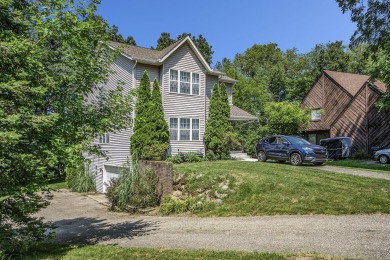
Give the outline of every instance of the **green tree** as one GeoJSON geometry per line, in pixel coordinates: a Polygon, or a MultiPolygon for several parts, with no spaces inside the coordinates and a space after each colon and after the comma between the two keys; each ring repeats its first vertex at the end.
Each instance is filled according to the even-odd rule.
{"type": "Polygon", "coordinates": [[[121,89],[107,93],[107,98],[94,102],[85,103],[85,97],[97,92],[97,86],[105,81],[109,72],[109,66],[115,58],[115,54],[104,44],[108,39],[109,28],[106,22],[96,15],[96,6],[93,2],[46,1],[10,0],[0,2],[0,171],[0,258],[15,258],[27,251],[30,244],[38,242],[46,237],[45,229],[51,226],[43,224],[42,219],[32,217],[34,213],[49,204],[45,196],[39,196],[36,192],[46,189],[46,176],[71,163],[73,157],[81,158],[81,151],[96,150],[88,145],[95,135],[128,127],[131,120],[131,100],[129,95],[122,95],[121,89]]]}
{"type": "Polygon", "coordinates": [[[269,129],[269,132],[273,134],[280,134],[287,135],[300,134],[304,128],[310,121],[310,115],[309,111],[301,108],[300,103],[296,102],[269,102],[265,108],[264,115],[261,119],[262,123],[266,125],[269,129]]]}
{"type": "Polygon", "coordinates": [[[115,25],[114,24],[110,30],[109,34],[109,38],[112,42],[113,41],[121,43],[124,43],[135,46],[137,45],[135,39],[134,40],[133,36],[129,36],[125,39],[122,34],[119,33],[119,29],[118,26],[115,25]]]}
{"type": "Polygon", "coordinates": [[[151,90],[150,81],[147,71],[144,71],[143,75],[141,79],[140,84],[137,90],[137,97],[135,109],[135,117],[134,121],[133,134],[131,137],[131,154],[137,159],[144,159],[144,152],[146,147],[149,147],[153,144],[152,139],[153,126],[152,122],[153,114],[151,90]]]}
{"type": "Polygon", "coordinates": [[[150,119],[152,125],[151,129],[151,133],[152,145],[146,148],[144,159],[159,160],[165,160],[170,141],[169,136],[169,128],[167,123],[164,117],[161,92],[157,79],[154,79],[152,93],[151,120],[150,119]]]}
{"type": "MultiPolygon", "coordinates": [[[[374,60],[378,60],[376,64],[370,68],[370,75],[374,78],[382,80],[389,86],[390,86],[390,34],[390,0],[366,0],[362,1],[350,0],[336,0],[344,13],[350,10],[351,14],[351,20],[356,23],[357,28],[351,38],[351,46],[356,46],[360,44],[369,44],[371,54],[374,60]]],[[[378,104],[381,109],[390,109],[390,89],[388,86],[387,91],[378,104]]]]}
{"type": "Polygon", "coordinates": [[[156,50],[162,50],[174,43],[176,42],[175,40],[170,37],[170,33],[166,32],[162,32],[158,40],[157,41],[157,45],[156,50]]]}
{"type": "Polygon", "coordinates": [[[219,158],[224,158],[229,156],[230,148],[229,144],[235,142],[231,140],[235,138],[232,135],[232,127],[229,121],[230,115],[230,107],[228,102],[228,98],[226,90],[226,86],[222,83],[220,89],[216,83],[213,87],[212,95],[210,100],[209,113],[208,118],[206,124],[206,128],[204,136],[204,141],[206,148],[206,153],[211,151],[219,158]]]}

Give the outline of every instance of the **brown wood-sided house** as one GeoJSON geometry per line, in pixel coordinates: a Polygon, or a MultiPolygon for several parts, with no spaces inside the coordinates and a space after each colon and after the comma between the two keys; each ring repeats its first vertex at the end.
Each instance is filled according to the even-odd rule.
{"type": "Polygon", "coordinates": [[[353,153],[361,150],[369,153],[371,147],[390,147],[390,113],[379,111],[375,104],[378,99],[386,90],[385,84],[379,81],[369,82],[369,76],[349,73],[338,72],[325,70],[319,77],[307,95],[302,102],[303,107],[307,107],[311,109],[312,113],[312,120],[305,130],[305,136],[310,142],[319,144],[320,139],[331,137],[345,136],[352,137],[353,144],[352,149],[353,153]]]}

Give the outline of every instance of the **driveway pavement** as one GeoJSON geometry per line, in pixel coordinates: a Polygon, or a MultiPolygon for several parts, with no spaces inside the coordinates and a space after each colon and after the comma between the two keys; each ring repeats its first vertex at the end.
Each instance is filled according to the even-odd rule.
{"type": "Polygon", "coordinates": [[[323,166],[310,166],[310,168],[328,171],[340,173],[342,173],[354,175],[367,177],[381,179],[390,180],[390,174],[386,173],[382,173],[377,171],[373,171],[361,169],[357,169],[351,168],[332,166],[325,165],[323,166]]]}
{"type": "Polygon", "coordinates": [[[58,227],[56,241],[68,243],[103,244],[112,244],[131,247],[175,248],[198,249],[231,250],[260,251],[265,252],[314,252],[326,255],[368,259],[390,259],[390,215],[363,215],[329,216],[320,215],[310,216],[275,216],[253,217],[206,218],[186,217],[164,217],[132,216],[127,214],[108,212],[105,206],[90,197],[81,195],[64,190],[56,191],[50,206],[38,213],[49,221],[53,221],[58,227]]]}

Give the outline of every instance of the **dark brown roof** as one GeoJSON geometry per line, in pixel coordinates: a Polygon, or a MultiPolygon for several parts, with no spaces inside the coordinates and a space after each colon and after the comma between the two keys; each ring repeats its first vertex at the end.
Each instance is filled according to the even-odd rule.
{"type": "Polygon", "coordinates": [[[354,96],[368,80],[370,76],[364,75],[356,74],[340,72],[325,70],[324,72],[328,75],[333,79],[342,87],[349,93],[353,96],[354,96]]]}
{"type": "Polygon", "coordinates": [[[222,82],[232,83],[236,83],[238,81],[225,75],[223,75],[219,77],[219,80],[222,82]]]}
{"type": "Polygon", "coordinates": [[[157,61],[162,58],[166,55],[178,45],[183,41],[187,39],[185,38],[182,39],[177,41],[164,49],[160,51],[148,48],[141,47],[110,41],[109,40],[108,45],[116,49],[121,47],[121,51],[126,54],[132,57],[132,58],[145,60],[158,62],[157,61]]]}
{"type": "Polygon", "coordinates": [[[230,108],[230,120],[234,120],[232,121],[239,120],[257,120],[257,117],[252,115],[249,113],[233,105],[231,105],[230,108]]]}
{"type": "MultiPolygon", "coordinates": [[[[334,80],[343,88],[349,93],[354,97],[361,88],[370,78],[368,75],[365,75],[349,73],[339,72],[326,70],[323,72],[328,75],[334,80]]],[[[376,81],[372,84],[378,89],[382,92],[386,92],[386,86],[383,82],[379,81],[376,81]]]]}

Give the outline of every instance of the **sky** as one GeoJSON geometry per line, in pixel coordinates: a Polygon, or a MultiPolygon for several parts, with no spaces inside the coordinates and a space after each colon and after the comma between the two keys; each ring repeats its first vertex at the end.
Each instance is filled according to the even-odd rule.
{"type": "Polygon", "coordinates": [[[284,51],[291,48],[297,48],[299,53],[308,53],[316,44],[340,41],[347,45],[351,36],[356,28],[355,24],[351,22],[349,13],[343,14],[337,4],[336,0],[210,0],[164,0],[103,0],[98,7],[98,12],[111,26],[115,24],[119,27],[119,31],[124,37],[133,36],[138,46],[149,47],[157,45],[157,40],[162,32],[169,32],[174,40],[180,34],[184,32],[197,36],[201,33],[211,46],[213,51],[213,64],[225,58],[233,59],[237,53],[242,53],[255,44],[275,43],[284,51]]]}

